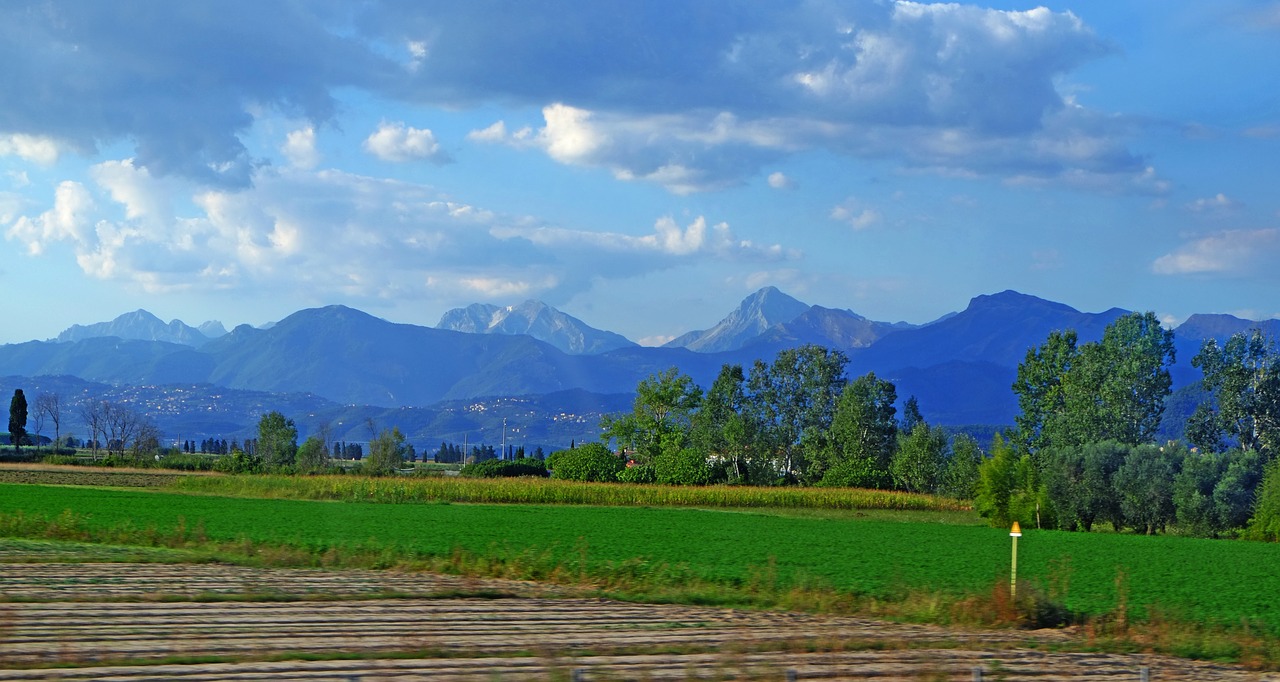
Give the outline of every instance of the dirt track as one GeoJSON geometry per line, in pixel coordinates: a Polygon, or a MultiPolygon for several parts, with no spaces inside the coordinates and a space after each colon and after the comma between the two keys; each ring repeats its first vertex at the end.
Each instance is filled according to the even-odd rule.
{"type": "Polygon", "coordinates": [[[576,672],[582,680],[786,679],[789,670],[799,679],[972,680],[975,667],[985,670],[984,679],[1093,680],[1138,680],[1141,667],[1149,668],[1151,680],[1274,679],[1232,667],[1155,656],[1064,653],[1050,651],[1070,638],[1063,632],[970,631],[846,618],[680,606],[633,604],[556,596],[553,590],[526,583],[384,573],[251,569],[213,565],[0,563],[0,625],[0,680],[251,680],[570,680],[576,672]],[[254,601],[218,601],[218,596],[253,595],[254,601]],[[270,660],[308,655],[347,660],[270,660]],[[510,595],[491,598],[462,597],[458,594],[510,595]],[[204,662],[175,664],[202,657],[204,662]]]}

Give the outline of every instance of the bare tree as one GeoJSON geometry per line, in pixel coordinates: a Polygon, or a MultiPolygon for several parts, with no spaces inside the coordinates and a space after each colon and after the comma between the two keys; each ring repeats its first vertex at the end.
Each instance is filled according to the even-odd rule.
{"type": "Polygon", "coordinates": [[[60,425],[62,417],[62,402],[59,393],[43,393],[36,398],[36,407],[38,419],[36,428],[39,428],[40,417],[47,417],[55,429],[54,449],[56,453],[60,446],[60,425]]]}
{"type": "Polygon", "coordinates": [[[94,459],[96,459],[99,446],[99,436],[105,439],[107,416],[111,405],[105,401],[91,400],[80,405],[81,416],[89,429],[90,441],[94,459]]]}
{"type": "Polygon", "coordinates": [[[331,453],[332,436],[333,430],[332,423],[327,420],[320,423],[316,430],[316,434],[323,444],[324,453],[327,455],[331,453]]]}
{"type": "Polygon", "coordinates": [[[132,452],[136,458],[149,456],[158,458],[161,449],[160,440],[162,435],[158,427],[148,419],[139,417],[139,423],[131,444],[132,452]]]}
{"type": "Polygon", "coordinates": [[[109,453],[114,452],[123,456],[127,447],[134,442],[139,430],[145,421],[140,414],[128,406],[104,402],[105,412],[105,426],[107,434],[107,446],[109,453]]]}
{"type": "Polygon", "coordinates": [[[40,453],[41,437],[45,416],[44,412],[40,408],[40,401],[38,396],[35,403],[36,408],[32,417],[33,425],[33,431],[35,435],[35,442],[37,453],[40,453]]]}

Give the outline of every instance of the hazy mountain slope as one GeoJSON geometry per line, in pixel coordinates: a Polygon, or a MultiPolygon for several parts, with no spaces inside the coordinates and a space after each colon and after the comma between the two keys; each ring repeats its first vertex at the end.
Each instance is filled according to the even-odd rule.
{"type": "Polygon", "coordinates": [[[809,306],[783,293],[774,287],[765,287],[744,299],[736,309],[714,326],[706,330],[689,332],[667,343],[664,347],[680,347],[699,352],[720,352],[737,350],[776,325],[790,322],[809,310],[809,306]]]}
{"type": "Polygon", "coordinates": [[[59,334],[56,340],[60,342],[72,342],[101,337],[114,337],[137,340],[160,341],[198,347],[208,342],[210,338],[199,330],[177,320],[166,323],[147,311],[141,309],[123,314],[111,321],[85,325],[73,325],[59,334]]]}
{"type": "Polygon", "coordinates": [[[545,342],[568,354],[596,354],[619,348],[634,346],[633,342],[618,334],[593,328],[580,320],[538,301],[530,300],[516,306],[501,307],[485,304],[476,304],[446,312],[435,328],[470,333],[518,335],[528,335],[545,342]]]}
{"type": "Polygon", "coordinates": [[[843,350],[869,347],[886,335],[910,327],[869,320],[849,310],[831,309],[815,305],[788,322],[774,325],[755,338],[748,341],[744,347],[776,350],[808,344],[813,344],[843,350]]]}
{"type": "Polygon", "coordinates": [[[926,326],[892,333],[870,347],[852,354],[854,367],[881,371],[909,367],[925,368],[956,361],[986,363],[1006,367],[1015,367],[1024,360],[1027,350],[1043,343],[1051,331],[1074,329],[1083,343],[1100,339],[1105,326],[1128,312],[1114,308],[1101,313],[1084,313],[1062,304],[1011,291],[975,297],[964,311],[926,326]]]}
{"type": "MultiPolygon", "coordinates": [[[[456,384],[486,369],[503,364],[502,357],[518,357],[517,348],[536,355],[543,344],[529,337],[469,334],[391,323],[342,305],[296,312],[266,331],[242,327],[207,346],[218,362],[210,380],[231,387],[259,390],[311,392],[340,402],[389,406],[430,404],[450,394],[456,384]]],[[[513,378],[513,388],[520,384],[519,378],[513,378]]]]}
{"type": "Polygon", "coordinates": [[[34,341],[21,344],[0,345],[0,375],[38,376],[43,375],[68,375],[91,381],[110,383],[172,383],[205,381],[213,367],[212,358],[189,346],[165,342],[122,339],[117,337],[96,337],[74,342],[59,343],[34,341]]]}

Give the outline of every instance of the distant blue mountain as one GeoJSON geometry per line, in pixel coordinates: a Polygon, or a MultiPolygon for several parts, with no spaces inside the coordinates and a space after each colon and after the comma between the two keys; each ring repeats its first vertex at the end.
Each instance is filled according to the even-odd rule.
{"type": "Polygon", "coordinates": [[[207,342],[211,338],[200,330],[189,326],[179,320],[166,323],[145,310],[141,309],[121,315],[111,321],[85,325],[73,325],[58,335],[57,342],[74,342],[92,338],[115,337],[123,339],[160,341],[198,347],[207,342]]]}
{"type": "MultiPolygon", "coordinates": [[[[808,306],[770,287],[753,294],[714,327],[689,335],[674,347],[648,348],[628,343],[603,351],[589,344],[565,350],[529,334],[540,319],[548,321],[537,333],[566,329],[549,310],[461,309],[484,334],[393,323],[341,305],[302,310],[265,329],[243,325],[197,346],[172,341],[121,337],[121,333],[159,335],[160,328],[177,329],[178,337],[190,340],[185,325],[166,324],[141,311],[117,318],[118,323],[71,328],[64,341],[0,345],[0,376],[34,377],[60,375],[115,386],[177,384],[221,386],[235,391],[309,395],[344,406],[425,407],[449,400],[472,400],[578,391],[583,395],[628,394],[640,380],[674,366],[691,375],[703,387],[709,386],[722,364],[771,360],[779,349],[815,342],[848,353],[850,377],[871,371],[896,383],[900,397],[916,395],[927,418],[938,424],[1010,423],[1017,407],[1011,386],[1018,364],[1054,330],[1075,329],[1082,343],[1100,339],[1105,327],[1127,312],[1117,308],[1094,314],[1014,291],[975,297],[964,310],[919,327],[870,321],[851,311],[808,306]]],[[[1199,379],[1190,362],[1204,337],[1220,339],[1256,326],[1275,333],[1280,321],[1253,322],[1223,315],[1196,315],[1177,328],[1178,361],[1174,368],[1176,386],[1199,379]]]]}
{"type": "Polygon", "coordinates": [[[1099,340],[1106,326],[1129,312],[1116,307],[1100,313],[1084,313],[1068,306],[1012,291],[1005,291],[997,294],[976,296],[965,310],[924,326],[887,335],[879,342],[853,355],[856,367],[891,369],[910,367],[924,368],[951,362],[977,362],[1014,368],[1024,360],[1027,350],[1041,345],[1051,331],[1075,329],[1081,343],[1099,340]]]}

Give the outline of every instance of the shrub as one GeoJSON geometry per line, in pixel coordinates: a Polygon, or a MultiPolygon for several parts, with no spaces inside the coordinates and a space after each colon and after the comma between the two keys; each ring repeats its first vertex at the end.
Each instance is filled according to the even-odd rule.
{"type": "Polygon", "coordinates": [[[232,454],[221,457],[215,461],[214,470],[225,473],[259,473],[262,469],[262,460],[255,456],[247,454],[241,450],[234,450],[232,454]]]}
{"type": "Polygon", "coordinates": [[[816,485],[823,487],[880,488],[887,488],[889,478],[888,473],[877,467],[875,460],[871,457],[854,457],[839,461],[828,469],[821,480],[816,485]]]}
{"type": "Polygon", "coordinates": [[[494,478],[531,476],[529,477],[549,477],[545,462],[537,459],[522,458],[515,460],[486,460],[465,465],[460,472],[461,476],[472,478],[494,478]]]}
{"type": "Polygon", "coordinates": [[[566,480],[608,482],[617,481],[618,474],[625,468],[623,459],[609,451],[607,447],[599,443],[589,443],[573,449],[553,453],[548,460],[548,465],[554,478],[566,480]]]}
{"type": "Polygon", "coordinates": [[[649,484],[656,482],[657,478],[654,466],[650,464],[643,464],[629,463],[624,469],[617,474],[617,480],[624,483],[649,484]]]}
{"type": "Polygon", "coordinates": [[[705,457],[701,451],[691,448],[683,448],[672,451],[664,451],[654,460],[654,468],[656,475],[656,482],[671,485],[706,485],[711,481],[712,470],[705,457]]]}

